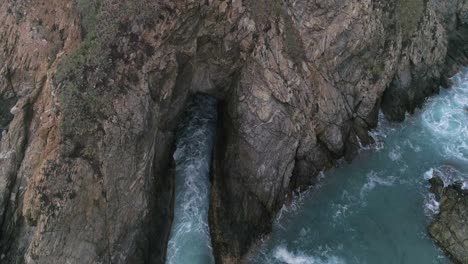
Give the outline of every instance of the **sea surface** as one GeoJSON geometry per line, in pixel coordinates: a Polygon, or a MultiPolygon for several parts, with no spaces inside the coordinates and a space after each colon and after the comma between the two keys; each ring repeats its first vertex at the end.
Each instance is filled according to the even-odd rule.
{"type": "Polygon", "coordinates": [[[209,174],[215,137],[217,116],[217,102],[215,98],[205,95],[195,95],[189,103],[185,115],[177,131],[176,148],[174,155],[176,166],[175,206],[174,217],[168,249],[166,264],[205,264],[214,263],[212,252],[208,221],[209,200],[211,188],[209,174]]]}

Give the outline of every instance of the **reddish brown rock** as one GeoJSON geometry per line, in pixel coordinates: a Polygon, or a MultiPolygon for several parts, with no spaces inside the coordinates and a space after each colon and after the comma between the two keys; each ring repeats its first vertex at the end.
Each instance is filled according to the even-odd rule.
{"type": "Polygon", "coordinates": [[[0,121],[6,130],[0,144],[0,255],[5,263],[163,263],[172,216],[173,190],[173,133],[188,96],[198,92],[209,93],[221,99],[219,136],[213,168],[213,186],[210,221],[216,260],[221,263],[239,263],[254,242],[271,229],[271,219],[291,191],[312,184],[318,172],[333,165],[335,159],[345,156],[352,158],[358,143],[368,141],[367,130],[375,126],[381,101],[389,119],[397,119],[420,104],[424,97],[436,91],[453,69],[466,62],[465,49],[467,6],[464,1],[369,0],[335,1],[244,1],[114,0],[86,1],[5,0],[0,5],[0,61],[2,76],[0,80],[0,121]],[[406,3],[417,9],[408,14],[406,3]],[[13,109],[13,116],[7,113],[8,108],[13,109]]]}

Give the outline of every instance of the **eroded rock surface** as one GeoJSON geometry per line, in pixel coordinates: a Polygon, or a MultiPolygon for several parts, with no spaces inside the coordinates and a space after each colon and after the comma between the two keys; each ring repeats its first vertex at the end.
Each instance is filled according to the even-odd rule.
{"type": "Polygon", "coordinates": [[[270,230],[272,218],[292,191],[313,184],[319,171],[332,166],[335,160],[344,156],[351,159],[360,141],[368,142],[367,130],[377,125],[377,113],[381,107],[390,119],[399,120],[438,88],[455,69],[466,62],[468,5],[465,0],[332,0],[232,0],[228,1],[136,0],[5,0],[0,3],[0,104],[0,117],[7,131],[0,141],[0,254],[2,263],[164,263],[166,243],[172,219],[174,130],[188,97],[197,92],[212,94],[221,100],[219,134],[213,166],[213,185],[210,220],[215,256],[218,263],[239,263],[257,239],[270,230]],[[14,107],[3,107],[3,102],[15,97],[14,107]],[[11,117],[4,108],[13,109],[11,117]]]}
{"type": "Polygon", "coordinates": [[[443,180],[436,175],[430,180],[431,186],[431,190],[437,197],[440,202],[440,212],[429,227],[429,231],[431,235],[440,247],[457,263],[468,263],[468,190],[462,189],[461,183],[455,183],[445,187],[443,180]]]}

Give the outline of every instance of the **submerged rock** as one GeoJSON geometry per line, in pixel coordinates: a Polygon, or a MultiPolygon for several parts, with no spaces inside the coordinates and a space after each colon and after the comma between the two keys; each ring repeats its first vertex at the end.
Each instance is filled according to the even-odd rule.
{"type": "Polygon", "coordinates": [[[458,182],[445,187],[439,171],[434,171],[434,177],[430,180],[431,186],[431,190],[440,202],[440,212],[434,219],[429,228],[429,232],[438,245],[457,263],[468,263],[468,190],[464,190],[461,183],[458,182]]]}

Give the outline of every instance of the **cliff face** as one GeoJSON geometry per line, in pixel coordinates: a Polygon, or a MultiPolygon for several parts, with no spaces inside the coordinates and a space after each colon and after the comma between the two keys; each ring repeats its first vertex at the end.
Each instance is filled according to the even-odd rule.
{"type": "Polygon", "coordinates": [[[468,6],[465,0],[413,0],[283,1],[277,0],[233,1],[113,0],[87,1],[4,0],[0,5],[0,64],[2,75],[0,82],[0,127],[3,131],[0,148],[0,256],[7,263],[163,263],[172,215],[173,191],[173,133],[188,97],[197,92],[212,94],[221,100],[219,135],[213,163],[213,181],[210,222],[216,259],[220,263],[238,263],[256,240],[270,230],[272,218],[292,190],[313,184],[319,171],[329,167],[340,157],[352,158],[360,142],[369,142],[367,130],[377,125],[377,113],[381,107],[389,119],[400,120],[422,102],[424,97],[434,92],[458,66],[467,62],[465,43],[468,6]]]}
{"type": "Polygon", "coordinates": [[[444,182],[440,177],[440,173],[460,173],[451,167],[442,167],[440,172],[434,172],[434,177],[430,180],[431,186],[431,190],[436,196],[440,204],[440,212],[433,220],[429,228],[429,232],[436,242],[451,258],[456,263],[468,263],[468,228],[466,224],[466,220],[468,216],[468,190],[464,190],[461,183],[455,183],[448,186],[444,186],[444,182]]]}

